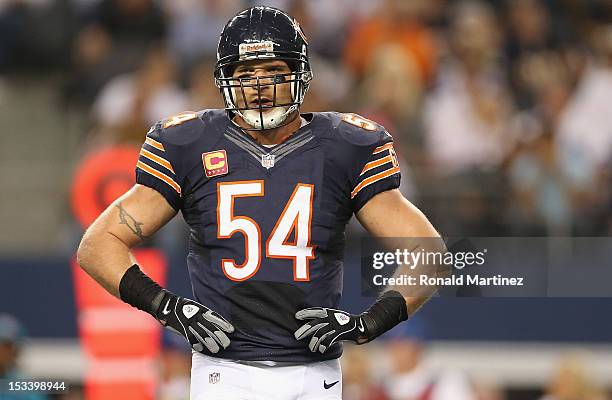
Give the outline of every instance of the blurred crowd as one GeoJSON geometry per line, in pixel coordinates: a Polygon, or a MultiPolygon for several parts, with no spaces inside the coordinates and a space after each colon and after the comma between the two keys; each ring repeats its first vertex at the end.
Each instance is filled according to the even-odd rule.
{"type": "Polygon", "coordinates": [[[446,235],[604,235],[612,233],[612,4],[607,0],[488,0],[273,0],[265,2],[240,0],[6,0],[0,3],[0,74],[18,71],[48,72],[62,77],[62,104],[87,114],[90,129],[83,138],[84,148],[103,142],[141,142],[150,124],[181,111],[223,107],[212,77],[218,36],[225,22],[240,9],[260,3],[285,9],[299,20],[309,39],[315,78],[302,110],[356,112],[384,124],[393,135],[403,162],[404,192],[431,216],[436,226],[446,235]]]}

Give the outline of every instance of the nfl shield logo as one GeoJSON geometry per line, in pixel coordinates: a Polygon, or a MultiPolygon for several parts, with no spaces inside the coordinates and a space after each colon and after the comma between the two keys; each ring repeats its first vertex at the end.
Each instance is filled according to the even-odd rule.
{"type": "Polygon", "coordinates": [[[274,166],[275,164],[275,155],[271,154],[265,154],[261,156],[261,163],[264,168],[268,169],[274,166]]]}
{"type": "Polygon", "coordinates": [[[220,373],[218,372],[214,372],[209,374],[209,383],[211,384],[215,384],[219,382],[220,378],[220,373]]]}

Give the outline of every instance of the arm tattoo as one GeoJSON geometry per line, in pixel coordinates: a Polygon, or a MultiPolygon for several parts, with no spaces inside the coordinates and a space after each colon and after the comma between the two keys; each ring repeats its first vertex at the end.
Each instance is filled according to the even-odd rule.
{"type": "Polygon", "coordinates": [[[126,211],[120,202],[116,206],[119,210],[120,223],[125,225],[136,235],[143,241],[147,238],[142,231],[142,227],[143,223],[139,222],[126,211]]]}

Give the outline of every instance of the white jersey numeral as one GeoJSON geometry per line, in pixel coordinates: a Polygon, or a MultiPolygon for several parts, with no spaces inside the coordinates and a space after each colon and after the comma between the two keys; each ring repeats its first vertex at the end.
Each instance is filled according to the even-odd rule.
{"type": "Polygon", "coordinates": [[[272,258],[286,258],[293,259],[294,265],[294,280],[299,281],[309,281],[309,271],[308,264],[310,259],[314,258],[314,247],[310,245],[310,230],[312,214],[312,206],[314,189],[314,185],[298,184],[275,226],[267,241],[266,248],[266,256],[272,258]],[[288,239],[293,230],[294,234],[294,238],[290,243],[288,239]]]}
{"type": "Polygon", "coordinates": [[[255,221],[247,216],[237,216],[233,215],[235,198],[239,197],[264,196],[264,184],[262,180],[252,181],[230,182],[218,183],[217,190],[218,199],[217,212],[217,222],[218,232],[217,236],[220,240],[229,238],[236,232],[241,232],[245,237],[245,261],[240,265],[236,265],[235,259],[222,259],[222,268],[226,276],[230,279],[240,281],[245,280],[254,275],[259,268],[261,261],[260,247],[261,239],[261,232],[259,227],[255,221]]]}
{"type": "MultiPolygon", "coordinates": [[[[314,193],[314,185],[299,183],[285,207],[266,243],[266,257],[273,258],[287,258],[293,260],[294,280],[299,281],[309,281],[309,260],[314,258],[314,246],[310,245],[311,233],[312,208],[314,193]],[[288,240],[293,231],[293,241],[288,240]]],[[[259,268],[261,263],[261,231],[259,226],[254,220],[247,216],[237,216],[233,214],[235,198],[243,197],[264,196],[264,183],[261,179],[256,181],[224,182],[217,184],[218,203],[217,208],[217,225],[218,229],[217,238],[222,239],[230,238],[234,233],[239,232],[245,236],[245,258],[243,264],[237,265],[234,259],[222,259],[222,270],[228,278],[237,281],[243,281],[253,276],[259,268]]]]}

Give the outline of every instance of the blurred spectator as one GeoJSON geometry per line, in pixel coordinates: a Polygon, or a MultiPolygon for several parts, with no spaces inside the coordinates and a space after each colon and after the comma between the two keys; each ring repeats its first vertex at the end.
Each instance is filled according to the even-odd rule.
{"type": "Polygon", "coordinates": [[[96,5],[91,7],[91,11],[84,17],[85,23],[82,29],[77,34],[73,45],[72,58],[72,69],[67,87],[67,95],[70,100],[89,106],[102,87],[113,77],[121,74],[133,72],[141,63],[152,45],[163,40],[166,29],[166,22],[162,11],[153,0],[102,0],[96,5]]]}
{"type": "Polygon", "coordinates": [[[16,0],[5,1],[0,3],[0,73],[10,66],[15,66],[21,46],[23,45],[23,39],[26,32],[27,10],[27,5],[22,1],[16,0]]]}
{"type": "Polygon", "coordinates": [[[146,47],[152,43],[161,40],[165,36],[166,25],[163,14],[155,1],[151,0],[101,0],[94,13],[91,18],[93,23],[97,24],[109,34],[114,42],[118,45],[128,44],[134,48],[141,47],[146,47]]]}
{"type": "MultiPolygon", "coordinates": [[[[612,159],[612,114],[609,109],[612,102],[612,24],[598,26],[593,30],[592,45],[595,54],[587,63],[578,81],[577,86],[559,118],[557,130],[556,143],[560,158],[560,168],[576,176],[576,181],[584,195],[576,205],[576,216],[579,221],[590,215],[590,221],[602,219],[600,215],[593,216],[592,210],[600,211],[603,206],[607,208],[606,199],[601,197],[600,185],[604,183],[602,175],[607,162],[612,159]]],[[[582,227],[581,232],[591,233],[592,229],[582,227]]]]}
{"type": "Polygon", "coordinates": [[[347,36],[347,25],[352,21],[371,14],[379,2],[364,0],[338,0],[334,1],[322,0],[291,0],[287,1],[279,1],[279,7],[285,9],[298,21],[307,36],[311,53],[332,62],[342,62],[342,55],[347,36]]]}
{"type": "Polygon", "coordinates": [[[396,44],[380,45],[374,52],[372,59],[367,67],[362,84],[358,89],[359,108],[366,108],[366,114],[374,113],[382,114],[395,125],[403,125],[413,120],[419,110],[423,88],[423,84],[415,61],[411,54],[404,51],[400,45],[396,44]]]}
{"type": "Polygon", "coordinates": [[[473,1],[463,1],[455,5],[455,12],[449,37],[451,50],[450,60],[446,61],[440,71],[435,89],[427,96],[424,112],[426,150],[436,172],[443,175],[453,175],[474,167],[493,168],[499,166],[513,146],[513,140],[508,134],[506,125],[511,109],[511,104],[508,89],[500,63],[500,34],[494,11],[485,3],[473,1]]]}
{"type": "MultiPolygon", "coordinates": [[[[509,201],[508,196],[509,189],[506,177],[498,169],[486,170],[471,169],[458,174],[421,181],[421,187],[424,193],[424,197],[421,202],[427,211],[431,210],[431,214],[436,227],[445,235],[458,236],[503,236],[508,234],[506,215],[509,201]]],[[[419,178],[423,179],[425,174],[421,173],[419,178]]]]}
{"type": "Polygon", "coordinates": [[[104,85],[108,81],[118,73],[123,72],[123,68],[116,68],[111,52],[113,46],[110,35],[98,25],[92,25],[83,29],[77,36],[72,48],[71,72],[67,83],[66,94],[69,100],[78,103],[90,106],[98,92],[104,85]]]}
{"type": "Polygon", "coordinates": [[[510,77],[510,82],[517,104],[519,108],[527,108],[534,105],[534,94],[528,84],[528,80],[524,75],[532,57],[537,57],[542,53],[558,45],[552,35],[550,16],[548,10],[541,0],[515,0],[507,2],[507,21],[508,29],[505,52],[506,59],[512,61],[509,69],[510,77]]]}
{"type": "Polygon", "coordinates": [[[434,33],[422,24],[420,19],[423,6],[426,0],[403,1],[399,0],[385,0],[383,4],[373,16],[362,21],[356,21],[349,27],[350,31],[346,44],[344,55],[345,62],[352,72],[359,78],[364,76],[367,68],[381,47],[395,45],[407,53],[405,58],[413,60],[416,70],[421,81],[426,84],[432,78],[436,68],[436,46],[434,33]]]}
{"type": "Polygon", "coordinates": [[[46,71],[56,66],[64,66],[66,62],[65,54],[70,40],[70,33],[71,7],[65,2],[59,2],[48,0],[5,0],[0,2],[0,72],[22,72],[26,70],[41,70],[46,71]]]}
{"type": "Polygon", "coordinates": [[[343,400],[390,400],[381,384],[375,381],[371,369],[372,367],[369,358],[373,354],[353,346],[346,346],[341,359],[343,379],[342,383],[343,387],[343,400]]]}
{"type": "Polygon", "coordinates": [[[348,100],[353,94],[353,81],[351,76],[346,70],[343,64],[323,59],[314,55],[311,58],[313,73],[316,77],[311,83],[310,87],[302,108],[303,112],[323,111],[332,109],[335,110],[346,110],[348,100]]]}
{"type": "Polygon", "coordinates": [[[337,62],[342,60],[344,47],[347,39],[347,30],[356,20],[360,20],[377,12],[383,5],[381,1],[361,0],[271,0],[252,0],[246,2],[252,5],[264,5],[276,7],[285,10],[298,20],[306,35],[309,43],[309,50],[316,55],[324,58],[328,61],[337,62]]]}
{"type": "Polygon", "coordinates": [[[417,340],[409,338],[391,340],[387,347],[388,353],[391,358],[393,370],[391,375],[386,384],[390,400],[445,400],[449,399],[458,400],[473,400],[477,398],[469,380],[462,374],[456,371],[445,371],[435,370],[426,364],[423,359],[423,344],[417,340]]]}
{"type": "Polygon", "coordinates": [[[541,400],[606,400],[607,396],[594,384],[586,367],[583,362],[575,357],[567,357],[561,361],[557,370],[551,380],[545,395],[541,400]]]}
{"type": "Polygon", "coordinates": [[[531,234],[567,235],[571,233],[571,213],[572,187],[570,177],[562,175],[559,169],[559,161],[550,135],[543,135],[522,149],[511,163],[510,176],[514,191],[513,198],[514,221],[518,226],[520,231],[526,233],[528,227],[531,234]]]}
{"type": "Polygon", "coordinates": [[[214,80],[214,68],[215,62],[213,58],[204,58],[197,62],[191,70],[189,74],[189,99],[187,108],[193,110],[220,108],[224,108],[224,104],[219,90],[216,86],[214,80]]]}
{"type": "Polygon", "coordinates": [[[153,48],[138,71],[132,74],[121,75],[114,78],[104,87],[93,105],[93,118],[98,126],[99,132],[111,142],[141,142],[148,127],[157,121],[186,110],[189,103],[186,93],[176,84],[175,65],[164,48],[153,48]]]}
{"type": "Polygon", "coordinates": [[[535,234],[567,235],[571,234],[573,205],[578,205],[581,191],[585,189],[586,180],[589,175],[578,159],[563,161],[555,145],[555,131],[573,89],[574,75],[571,67],[564,60],[563,53],[559,51],[543,51],[525,61],[521,81],[533,96],[533,107],[528,111],[517,114],[513,122],[514,136],[520,140],[521,144],[510,159],[508,173],[513,192],[513,199],[510,210],[513,214],[511,219],[520,232],[535,234]]]}
{"type": "MultiPolygon", "coordinates": [[[[25,331],[23,327],[17,319],[10,315],[5,313],[0,313],[0,380],[26,380],[29,378],[18,368],[18,359],[25,337],[25,331]]],[[[45,400],[47,396],[36,393],[21,393],[15,394],[4,392],[0,394],[1,400],[45,400]]]]}
{"type": "Polygon", "coordinates": [[[385,351],[390,361],[390,370],[385,379],[384,385],[390,400],[477,400],[471,383],[465,375],[458,371],[434,369],[427,361],[425,355],[425,340],[427,333],[426,321],[418,314],[408,323],[402,323],[384,335],[381,339],[386,339],[385,351]]]}
{"type": "Polygon", "coordinates": [[[507,399],[502,388],[494,384],[488,383],[478,382],[474,382],[473,386],[475,393],[476,399],[481,400],[502,400],[507,399]]]}
{"type": "Polygon", "coordinates": [[[203,57],[211,57],[215,55],[220,33],[226,23],[243,5],[240,0],[165,0],[163,3],[165,11],[168,17],[168,42],[169,48],[178,65],[182,71],[192,67],[194,63],[203,57]]]}

